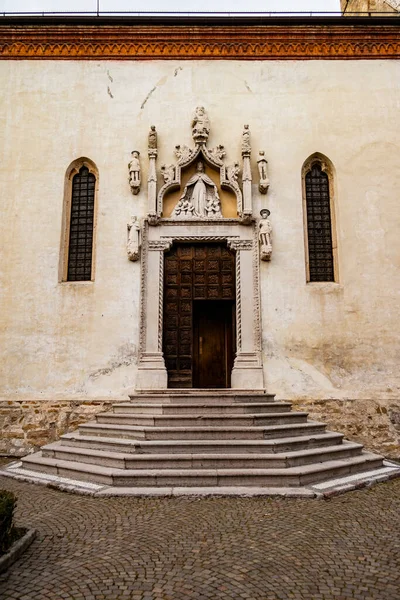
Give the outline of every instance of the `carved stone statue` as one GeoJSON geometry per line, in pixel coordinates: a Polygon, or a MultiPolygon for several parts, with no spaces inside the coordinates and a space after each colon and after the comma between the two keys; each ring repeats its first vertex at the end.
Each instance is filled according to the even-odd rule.
{"type": "Polygon", "coordinates": [[[137,151],[131,151],[132,158],[128,166],[129,170],[129,183],[133,194],[136,195],[139,193],[141,184],[141,170],[139,158],[140,153],[137,151]]]}
{"type": "Polygon", "coordinates": [[[157,148],[157,134],[156,127],[152,124],[148,137],[148,149],[151,150],[156,150],[157,148]]]}
{"type": "Polygon", "coordinates": [[[235,161],[234,165],[228,166],[227,169],[227,177],[228,181],[232,184],[237,184],[239,173],[240,175],[240,170],[239,163],[235,161]]]}
{"type": "Polygon", "coordinates": [[[209,153],[216,158],[216,159],[221,160],[226,156],[226,152],[224,146],[220,144],[217,147],[209,150],[209,153]]]}
{"type": "Polygon", "coordinates": [[[161,173],[164,180],[164,184],[165,184],[169,183],[175,179],[175,167],[172,163],[168,165],[164,164],[161,167],[161,173]]]}
{"type": "Polygon", "coordinates": [[[259,151],[259,158],[257,161],[259,173],[260,182],[259,183],[259,189],[260,193],[265,194],[267,193],[269,188],[270,182],[268,175],[268,163],[265,157],[265,151],[259,151]]]}
{"type": "Polygon", "coordinates": [[[128,234],[127,251],[128,256],[129,260],[133,261],[137,261],[139,258],[140,234],[140,225],[138,221],[136,216],[132,216],[131,221],[127,225],[128,234]]]}
{"type": "Polygon", "coordinates": [[[174,152],[177,157],[179,162],[186,162],[189,158],[192,153],[192,151],[189,147],[185,145],[181,146],[182,145],[177,145],[175,146],[175,150],[174,152]]]}
{"type": "Polygon", "coordinates": [[[260,211],[261,219],[259,225],[260,257],[262,261],[267,261],[271,260],[272,250],[272,226],[268,218],[271,213],[268,209],[263,209],[260,211]]]}
{"type": "Polygon", "coordinates": [[[242,136],[242,154],[249,154],[251,153],[250,134],[249,125],[247,124],[243,126],[245,127],[244,128],[242,136]]]}
{"type": "Polygon", "coordinates": [[[182,195],[172,214],[173,217],[181,218],[185,216],[198,217],[222,217],[221,213],[220,200],[217,187],[211,179],[205,174],[203,161],[197,162],[197,172],[190,178],[185,187],[182,195]]]}
{"type": "Polygon", "coordinates": [[[191,125],[192,129],[192,134],[193,138],[196,143],[206,142],[208,138],[210,130],[210,122],[205,110],[204,107],[197,107],[194,114],[191,125]]]}

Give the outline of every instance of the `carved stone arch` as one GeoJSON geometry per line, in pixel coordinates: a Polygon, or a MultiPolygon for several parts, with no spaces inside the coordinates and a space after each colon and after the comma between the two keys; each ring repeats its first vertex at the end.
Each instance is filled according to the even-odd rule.
{"type": "Polygon", "coordinates": [[[73,182],[75,175],[78,175],[83,167],[87,169],[90,175],[94,176],[94,198],[93,221],[92,256],[90,281],[93,281],[95,276],[95,261],[97,212],[99,181],[99,173],[96,164],[90,159],[86,157],[81,157],[71,162],[66,170],[64,180],[64,189],[62,217],[60,253],[59,270],[59,282],[68,282],[68,261],[71,226],[71,216],[72,196],[73,182]]]}
{"type": "MultiPolygon", "coordinates": [[[[336,222],[336,172],[333,164],[329,158],[320,152],[315,152],[307,158],[302,167],[302,186],[303,208],[304,236],[306,264],[306,281],[310,283],[313,279],[310,270],[310,246],[308,221],[307,212],[307,184],[306,186],[307,177],[317,165],[326,176],[328,184],[329,203],[325,202],[329,208],[330,229],[331,239],[331,250],[333,269],[333,276],[319,281],[324,281],[339,282],[339,275],[338,252],[336,222]]],[[[324,218],[328,218],[327,213],[324,218]]]]}

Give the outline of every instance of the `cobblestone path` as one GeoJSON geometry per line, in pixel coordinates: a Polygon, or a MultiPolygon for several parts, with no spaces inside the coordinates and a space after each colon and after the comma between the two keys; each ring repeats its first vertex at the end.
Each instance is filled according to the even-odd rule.
{"type": "Polygon", "coordinates": [[[74,495],[0,477],[0,486],[18,494],[18,525],[36,528],[39,536],[28,551],[7,573],[0,576],[0,598],[28,600],[111,600],[115,599],[166,600],[244,599],[253,600],[347,600],[351,598],[362,600],[400,600],[400,480],[327,500],[311,500],[244,498],[151,498],[95,498],[74,495]]]}

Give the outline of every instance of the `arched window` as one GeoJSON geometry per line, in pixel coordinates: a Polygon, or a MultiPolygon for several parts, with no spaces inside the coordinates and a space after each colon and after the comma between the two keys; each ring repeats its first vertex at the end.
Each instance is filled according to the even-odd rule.
{"type": "Polygon", "coordinates": [[[98,178],[97,169],[92,161],[83,158],[76,161],[68,168],[66,175],[62,246],[62,281],[90,281],[94,279],[94,244],[97,186],[98,178]]]}
{"type": "Polygon", "coordinates": [[[333,169],[329,160],[318,152],[308,159],[303,166],[302,174],[306,249],[307,281],[312,282],[332,282],[337,281],[337,250],[335,229],[333,169]]]}

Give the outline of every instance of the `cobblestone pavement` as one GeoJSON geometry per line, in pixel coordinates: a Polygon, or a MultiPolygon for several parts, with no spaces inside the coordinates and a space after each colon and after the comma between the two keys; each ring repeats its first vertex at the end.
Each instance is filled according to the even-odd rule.
{"type": "Polygon", "coordinates": [[[0,477],[0,486],[18,494],[17,524],[37,529],[38,537],[31,547],[7,573],[0,576],[0,598],[28,600],[111,600],[115,599],[166,600],[246,599],[253,600],[349,600],[400,600],[400,479],[327,500],[309,500],[250,498],[96,498],[80,496],[0,477]]]}

